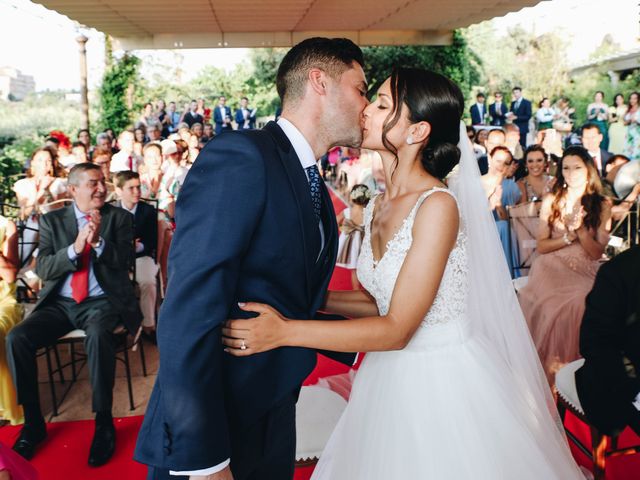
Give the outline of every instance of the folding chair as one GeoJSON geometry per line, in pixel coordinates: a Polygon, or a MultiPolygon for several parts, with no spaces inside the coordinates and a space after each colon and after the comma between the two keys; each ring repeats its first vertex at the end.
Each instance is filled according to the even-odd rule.
{"type": "Polygon", "coordinates": [[[541,202],[530,202],[526,203],[507,207],[509,224],[510,244],[512,249],[516,244],[518,251],[519,264],[513,267],[513,275],[515,276],[516,271],[529,270],[533,261],[537,256],[537,236],[539,224],[539,215],[541,202]]]}

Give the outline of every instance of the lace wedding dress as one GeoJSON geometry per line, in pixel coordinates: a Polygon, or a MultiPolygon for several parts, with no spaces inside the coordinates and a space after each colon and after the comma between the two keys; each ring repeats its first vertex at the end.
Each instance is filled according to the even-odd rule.
{"type": "MultiPolygon", "coordinates": [[[[356,376],[348,405],[329,441],[312,476],[312,480],[554,480],[585,479],[571,458],[568,447],[548,414],[549,425],[541,425],[539,413],[532,405],[532,398],[514,384],[512,372],[502,356],[470,326],[475,313],[466,311],[466,294],[468,290],[467,236],[463,224],[450,256],[438,292],[431,308],[406,348],[400,351],[368,353],[356,376]]],[[[371,201],[365,211],[365,235],[358,264],[358,279],[375,299],[381,315],[387,314],[397,278],[412,241],[412,229],[417,210],[430,195],[439,190],[455,196],[447,189],[435,188],[422,194],[396,234],[387,245],[387,250],[379,261],[374,260],[371,248],[371,221],[375,201],[371,201]]]]}

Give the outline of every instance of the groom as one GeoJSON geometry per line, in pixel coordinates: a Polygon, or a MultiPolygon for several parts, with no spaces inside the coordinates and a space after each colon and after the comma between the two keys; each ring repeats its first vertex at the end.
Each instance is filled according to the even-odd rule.
{"type": "Polygon", "coordinates": [[[223,480],[281,480],[293,478],[295,454],[295,405],[302,382],[315,366],[316,353],[302,348],[284,348],[242,359],[225,354],[221,342],[221,323],[228,318],[245,318],[250,315],[239,309],[236,303],[249,300],[268,303],[290,318],[313,318],[322,304],[336,258],[337,226],[331,200],[319,174],[315,161],[334,146],[359,146],[362,138],[361,119],[367,103],[362,51],[348,39],[311,38],[296,45],[285,56],[277,73],[277,89],[284,108],[279,122],[267,124],[263,130],[232,131],[209,142],[193,166],[181,190],[176,213],[177,227],[170,253],[168,292],[160,314],[157,337],[160,354],[159,373],[136,446],[135,459],[150,466],[148,479],[169,479],[181,475],[194,479],[223,480]]]}

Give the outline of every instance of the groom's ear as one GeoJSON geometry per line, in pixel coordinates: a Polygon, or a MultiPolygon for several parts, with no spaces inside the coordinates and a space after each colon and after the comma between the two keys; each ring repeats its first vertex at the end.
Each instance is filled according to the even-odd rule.
{"type": "Polygon", "coordinates": [[[327,77],[326,73],[322,70],[318,68],[313,68],[309,70],[308,78],[309,86],[319,95],[326,95],[327,91],[327,77]]]}
{"type": "Polygon", "coordinates": [[[410,129],[411,135],[413,139],[414,143],[422,143],[426,141],[429,137],[431,133],[431,125],[425,121],[421,121],[411,126],[410,129]]]}

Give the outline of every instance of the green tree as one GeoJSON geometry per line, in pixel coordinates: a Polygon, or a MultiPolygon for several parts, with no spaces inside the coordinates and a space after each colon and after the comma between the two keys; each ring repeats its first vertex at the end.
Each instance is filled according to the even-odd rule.
{"type": "Polygon", "coordinates": [[[140,61],[135,55],[125,54],[122,58],[113,61],[105,71],[100,89],[100,126],[102,130],[110,128],[116,132],[120,132],[131,124],[133,107],[132,100],[138,78],[138,72],[140,61]]]}
{"type": "Polygon", "coordinates": [[[478,82],[479,76],[478,66],[481,59],[469,50],[465,36],[459,31],[454,31],[452,44],[445,46],[391,46],[367,47],[363,48],[365,63],[365,71],[371,90],[375,92],[389,75],[395,67],[415,67],[428,69],[444,75],[458,84],[465,95],[469,94],[472,86],[478,82]]]}

